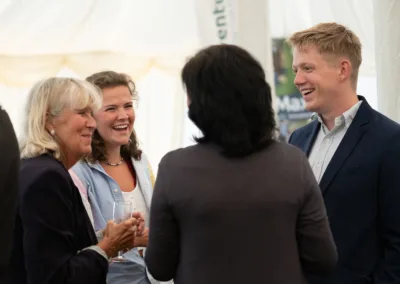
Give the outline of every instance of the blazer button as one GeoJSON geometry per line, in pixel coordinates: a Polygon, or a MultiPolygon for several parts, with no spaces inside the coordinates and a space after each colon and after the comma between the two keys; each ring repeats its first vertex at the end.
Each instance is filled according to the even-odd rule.
{"type": "Polygon", "coordinates": [[[114,192],[118,192],[118,188],[117,190],[115,187],[114,192]]]}

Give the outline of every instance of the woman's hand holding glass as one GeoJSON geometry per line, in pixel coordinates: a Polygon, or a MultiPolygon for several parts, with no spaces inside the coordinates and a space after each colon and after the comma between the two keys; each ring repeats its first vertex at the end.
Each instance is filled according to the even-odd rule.
{"type": "Polygon", "coordinates": [[[137,229],[136,236],[138,237],[142,237],[145,233],[145,222],[144,215],[142,213],[138,212],[133,212],[132,215],[133,218],[137,218],[136,219],[138,223],[137,225],[137,229]]]}
{"type": "Polygon", "coordinates": [[[134,247],[147,247],[148,243],[148,239],[149,229],[147,228],[145,228],[144,233],[140,236],[138,236],[135,238],[135,242],[134,247]]]}
{"type": "Polygon", "coordinates": [[[119,251],[132,249],[134,246],[135,238],[137,230],[138,220],[132,217],[118,224],[113,221],[109,221],[103,233],[103,239],[97,244],[106,253],[108,257],[113,257],[117,255],[119,251]]]}

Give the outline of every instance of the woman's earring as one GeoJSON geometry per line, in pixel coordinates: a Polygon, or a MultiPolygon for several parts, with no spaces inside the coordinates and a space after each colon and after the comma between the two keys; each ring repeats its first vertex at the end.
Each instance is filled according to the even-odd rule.
{"type": "Polygon", "coordinates": [[[50,132],[50,133],[53,137],[55,134],[55,130],[53,128],[50,132]]]}

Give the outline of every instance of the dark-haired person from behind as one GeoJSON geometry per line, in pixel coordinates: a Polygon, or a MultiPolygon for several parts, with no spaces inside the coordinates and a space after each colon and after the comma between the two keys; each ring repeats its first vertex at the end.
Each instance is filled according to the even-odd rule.
{"type": "Polygon", "coordinates": [[[18,189],[19,155],[18,143],[12,124],[8,115],[0,106],[0,159],[1,163],[0,170],[0,223],[2,227],[0,237],[0,283],[2,283],[6,273],[11,252],[12,236],[14,224],[16,205],[16,201],[18,189]]]}
{"type": "Polygon", "coordinates": [[[151,207],[149,244],[145,258],[149,272],[158,280],[168,280],[174,278],[175,284],[213,284],[228,283],[232,284],[255,283],[284,284],[306,283],[304,276],[305,272],[323,275],[334,269],[337,259],[337,255],[320,190],[305,155],[299,150],[287,144],[274,141],[275,124],[270,87],[265,79],[265,74],[260,64],[246,51],[234,45],[216,45],[203,49],[187,62],[182,71],[182,80],[188,94],[189,117],[202,132],[195,145],[168,153],[160,163],[151,207]]]}

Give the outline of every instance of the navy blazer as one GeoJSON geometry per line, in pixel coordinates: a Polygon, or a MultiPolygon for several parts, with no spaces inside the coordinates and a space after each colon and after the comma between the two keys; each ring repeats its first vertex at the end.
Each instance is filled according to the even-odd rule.
{"type": "MultiPolygon", "coordinates": [[[[320,182],[320,187],[323,193],[331,228],[338,250],[339,260],[335,272],[328,277],[322,278],[310,277],[310,284],[389,284],[400,283],[400,125],[371,108],[362,96],[358,98],[363,101],[353,121],[330,162],[320,182]]],[[[295,131],[288,142],[297,146],[308,155],[316,138],[321,125],[315,120],[307,125],[295,131]]]]}
{"type": "Polygon", "coordinates": [[[75,284],[105,284],[108,266],[108,262],[103,256],[92,250],[82,250],[97,243],[97,239],[83,204],[78,190],[75,186],[66,168],[58,161],[49,155],[43,155],[35,158],[23,160],[20,172],[20,179],[18,205],[13,243],[9,278],[7,284],[58,284],[62,283],[75,284]]]}

